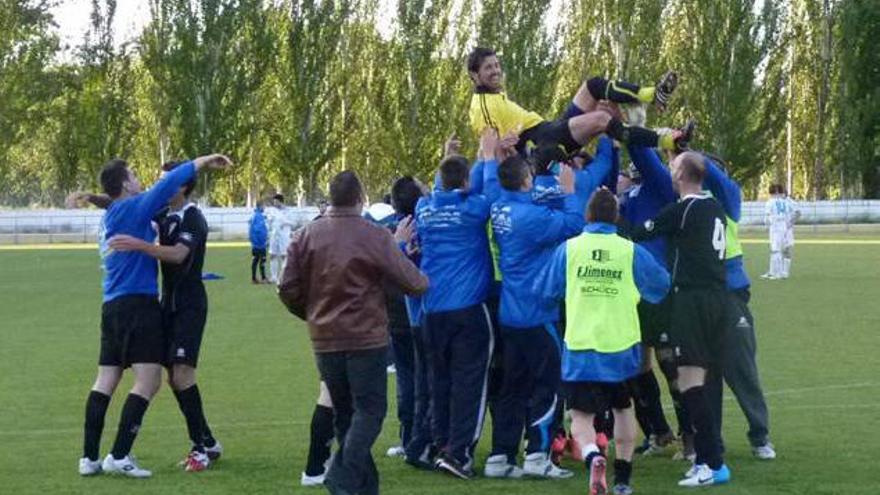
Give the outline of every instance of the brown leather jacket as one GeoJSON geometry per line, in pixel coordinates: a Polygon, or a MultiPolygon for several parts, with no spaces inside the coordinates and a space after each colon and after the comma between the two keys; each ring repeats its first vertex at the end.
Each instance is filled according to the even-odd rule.
{"type": "Polygon", "coordinates": [[[428,278],[404,255],[389,231],[361,217],[361,208],[338,208],[330,207],[325,215],[296,232],[289,247],[287,262],[278,288],[280,299],[293,314],[307,321],[314,349],[317,353],[373,349],[388,345],[387,318],[383,282],[395,283],[407,294],[421,294],[428,289],[428,278]]]}

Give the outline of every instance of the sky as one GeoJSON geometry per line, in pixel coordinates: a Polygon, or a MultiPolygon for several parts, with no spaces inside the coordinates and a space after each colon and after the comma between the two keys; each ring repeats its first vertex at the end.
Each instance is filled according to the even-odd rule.
{"type": "MultiPolygon", "coordinates": [[[[74,46],[81,43],[90,23],[91,0],[62,0],[60,4],[52,9],[63,45],[74,46]]],[[[114,24],[118,44],[129,40],[140,32],[149,19],[149,9],[147,0],[118,0],[114,24]]]]}

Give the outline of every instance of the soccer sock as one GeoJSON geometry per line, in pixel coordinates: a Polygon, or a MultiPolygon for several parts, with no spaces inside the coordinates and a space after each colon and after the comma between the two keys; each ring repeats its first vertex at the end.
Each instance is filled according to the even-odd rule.
{"type": "Polygon", "coordinates": [[[629,126],[625,124],[617,118],[611,118],[608,125],[606,132],[609,136],[618,141],[636,146],[640,146],[667,149],[675,149],[675,143],[672,133],[659,134],[651,129],[635,126],[629,126]]]}
{"type": "Polygon", "coordinates": [[[586,445],[581,448],[581,455],[586,465],[587,471],[589,473],[593,459],[597,456],[601,456],[601,453],[598,447],[595,443],[591,443],[586,445]]]}
{"type": "Polygon", "coordinates": [[[252,281],[256,282],[257,280],[256,276],[257,270],[257,266],[259,262],[259,257],[255,255],[252,258],[251,270],[252,276],[252,281]]]}
{"type": "Polygon", "coordinates": [[[714,470],[719,469],[723,463],[720,448],[720,441],[716,437],[716,431],[712,414],[702,385],[688,390],[683,394],[684,401],[693,421],[695,432],[694,442],[698,463],[704,463],[714,470]]]}
{"type": "Polygon", "coordinates": [[[639,409],[641,409],[650,425],[650,433],[658,435],[663,435],[671,431],[671,429],[664,415],[660,398],[660,389],[656,376],[652,370],[649,370],[635,377],[632,381],[637,392],[635,401],[637,416],[639,415],[639,409]]]}
{"type": "Polygon", "coordinates": [[[693,434],[694,425],[692,421],[692,417],[682,393],[676,389],[670,388],[670,394],[672,398],[680,435],[681,434],[693,434]]]}
{"type": "Polygon", "coordinates": [[[149,404],[148,400],[136,394],[130,393],[127,398],[123,407],[119,423],[119,427],[112,451],[113,458],[118,460],[123,458],[129,454],[138,432],[141,426],[144,415],[149,404]]]}
{"type": "Polygon", "coordinates": [[[617,103],[652,103],[654,99],[655,88],[651,87],[640,88],[640,86],[635,84],[623,81],[612,81],[602,78],[596,77],[587,81],[587,88],[590,93],[597,101],[601,100],[605,100],[617,103]]]}
{"type": "Polygon", "coordinates": [[[614,460],[614,484],[622,484],[629,485],[630,483],[632,471],[632,463],[621,459],[614,460]]]}
{"type": "Polygon", "coordinates": [[[265,266],[266,262],[265,257],[261,257],[259,261],[259,268],[261,277],[264,282],[266,279],[265,266]]]}
{"type": "Polygon", "coordinates": [[[311,422],[311,427],[309,453],[305,473],[308,476],[317,476],[324,473],[325,469],[324,464],[330,456],[332,442],[335,435],[333,424],[334,418],[333,409],[316,403],[311,422]]]}
{"type": "Polygon", "coordinates": [[[203,410],[202,403],[198,387],[195,384],[190,387],[181,391],[175,390],[174,394],[176,398],[180,409],[184,416],[186,422],[189,435],[193,445],[193,450],[200,452],[204,452],[204,435],[202,430],[203,416],[203,410]]]}
{"type": "Polygon", "coordinates": [[[98,391],[92,390],[89,394],[86,403],[84,433],[83,456],[93,461],[99,460],[99,449],[104,423],[106,413],[111,397],[98,391]]]}

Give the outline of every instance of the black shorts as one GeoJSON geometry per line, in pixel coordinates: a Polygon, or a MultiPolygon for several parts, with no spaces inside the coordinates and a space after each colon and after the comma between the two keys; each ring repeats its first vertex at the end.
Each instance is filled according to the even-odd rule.
{"type": "Polygon", "coordinates": [[[543,121],[535,126],[525,130],[521,133],[517,148],[521,153],[529,146],[539,146],[549,144],[561,144],[569,154],[573,153],[583,147],[577,143],[572,135],[569,127],[568,120],[559,119],[552,121],[543,121]]]}
{"type": "Polygon", "coordinates": [[[142,295],[121,296],[103,304],[101,319],[101,344],[98,364],[102,366],[116,366],[126,368],[135,363],[162,363],[165,355],[165,342],[160,305],[156,296],[142,295]]]}
{"type": "Polygon", "coordinates": [[[698,366],[708,369],[717,363],[720,357],[721,345],[727,322],[728,295],[726,289],[679,289],[675,288],[672,297],[672,340],[675,347],[676,358],[679,366],[698,366]]]}
{"type": "Polygon", "coordinates": [[[642,343],[647,346],[658,348],[671,346],[670,326],[671,310],[670,298],[668,297],[657,304],[653,304],[643,300],[638,303],[638,313],[640,325],[642,343]]]}
{"type": "Polygon", "coordinates": [[[187,307],[181,310],[174,311],[166,310],[163,316],[167,343],[164,363],[168,366],[176,364],[185,364],[196,368],[207,316],[207,305],[199,307],[187,307]]]}
{"type": "Polygon", "coordinates": [[[624,382],[563,382],[563,390],[567,406],[572,409],[589,414],[595,414],[603,412],[610,408],[620,410],[629,408],[632,404],[631,399],[632,395],[630,390],[624,382]]]}
{"type": "Polygon", "coordinates": [[[252,256],[257,257],[265,258],[267,254],[267,249],[265,248],[253,248],[252,246],[252,256]]]}

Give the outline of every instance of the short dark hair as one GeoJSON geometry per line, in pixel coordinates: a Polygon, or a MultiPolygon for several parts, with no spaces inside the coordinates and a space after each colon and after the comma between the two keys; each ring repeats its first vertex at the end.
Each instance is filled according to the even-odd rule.
{"type": "Polygon", "coordinates": [[[442,160],[440,166],[440,172],[441,184],[444,190],[448,191],[463,188],[467,182],[469,175],[469,163],[465,157],[458,155],[451,155],[442,160]]]}
{"type": "MultiPolygon", "coordinates": [[[[165,162],[162,166],[162,170],[165,172],[169,172],[174,169],[186,162],[179,160],[172,160],[165,162]]],[[[195,175],[191,180],[184,184],[185,189],[184,192],[184,196],[189,196],[195,188],[197,181],[195,175]]]]}
{"type": "Polygon", "coordinates": [[[498,177],[500,184],[505,190],[512,191],[519,191],[525,183],[527,178],[531,175],[531,164],[524,158],[517,154],[507,158],[501,162],[498,168],[498,177]]]}
{"type": "Polygon", "coordinates": [[[283,194],[278,193],[273,196],[273,199],[279,201],[283,203],[284,202],[284,198],[283,194]]]}
{"type": "Polygon", "coordinates": [[[696,152],[688,151],[679,155],[679,159],[680,175],[682,179],[690,183],[701,184],[706,176],[706,168],[705,161],[702,155],[696,152]]]}
{"type": "Polygon", "coordinates": [[[391,191],[390,203],[397,213],[403,215],[413,215],[418,201],[422,196],[422,191],[417,182],[412,176],[404,176],[397,179],[392,186],[391,191]]]}
{"type": "Polygon", "coordinates": [[[355,172],[346,170],[337,174],[331,179],[329,187],[330,205],[336,207],[352,207],[363,201],[363,189],[360,180],[355,172]]]}
{"type": "Polygon", "coordinates": [[[613,224],[616,223],[619,216],[617,199],[613,193],[607,189],[602,188],[595,191],[592,195],[588,204],[586,219],[589,222],[601,222],[613,224]]]}
{"type": "Polygon", "coordinates": [[[467,61],[467,68],[469,72],[478,72],[484,60],[489,57],[497,55],[493,49],[484,47],[475,47],[468,56],[467,61]]]}
{"type": "Polygon", "coordinates": [[[121,195],[124,182],[129,179],[129,171],[127,162],[121,159],[115,158],[107,162],[102,168],[99,178],[103,192],[113,199],[117,198],[121,195]]]}

